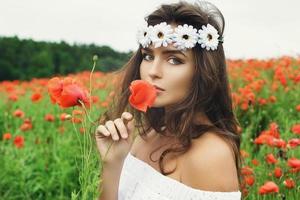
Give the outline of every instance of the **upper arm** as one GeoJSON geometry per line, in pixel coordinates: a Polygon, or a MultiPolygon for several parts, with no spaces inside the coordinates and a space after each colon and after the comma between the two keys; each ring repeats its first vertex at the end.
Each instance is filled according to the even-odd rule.
{"type": "Polygon", "coordinates": [[[181,175],[181,179],[182,183],[197,189],[211,191],[230,192],[239,190],[237,173],[235,164],[234,155],[232,149],[227,142],[220,137],[213,134],[206,134],[200,139],[194,143],[190,151],[185,158],[184,165],[181,175]]]}

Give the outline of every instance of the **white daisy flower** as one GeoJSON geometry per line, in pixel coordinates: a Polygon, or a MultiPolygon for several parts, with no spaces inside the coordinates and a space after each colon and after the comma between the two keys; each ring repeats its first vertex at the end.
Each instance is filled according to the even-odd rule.
{"type": "Polygon", "coordinates": [[[175,28],[175,31],[173,35],[174,46],[180,50],[184,50],[187,48],[193,48],[197,42],[198,36],[197,31],[198,30],[192,27],[194,26],[185,24],[183,26],[181,25],[177,26],[177,28],[175,28]]]}
{"type": "Polygon", "coordinates": [[[138,29],[137,36],[138,43],[142,45],[144,47],[142,48],[148,47],[148,46],[151,42],[150,34],[151,30],[154,27],[152,26],[148,26],[147,22],[146,22],[138,29]]]}
{"type": "Polygon", "coordinates": [[[199,38],[198,43],[202,45],[201,46],[202,48],[206,48],[206,50],[213,50],[217,49],[218,43],[219,42],[218,39],[219,35],[218,32],[212,25],[208,24],[207,25],[207,26],[202,25],[202,29],[199,30],[199,38]]]}
{"type": "Polygon", "coordinates": [[[171,44],[172,40],[172,36],[173,30],[171,27],[171,25],[167,25],[167,23],[165,22],[161,22],[160,24],[156,24],[151,30],[150,32],[151,32],[150,36],[153,44],[154,44],[154,48],[156,48],[162,46],[167,47],[170,42],[171,44]]]}

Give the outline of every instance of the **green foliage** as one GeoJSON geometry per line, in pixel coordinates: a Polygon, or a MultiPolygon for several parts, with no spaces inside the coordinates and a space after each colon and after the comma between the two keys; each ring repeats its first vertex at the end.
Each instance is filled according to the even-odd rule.
{"type": "Polygon", "coordinates": [[[29,80],[33,78],[51,77],[55,74],[59,74],[64,75],[85,70],[90,70],[90,64],[92,60],[92,56],[96,54],[100,58],[99,63],[101,71],[108,72],[121,68],[129,59],[133,52],[125,52],[127,53],[118,52],[107,46],[97,46],[93,44],[87,45],[83,44],[77,45],[79,44],[70,45],[63,41],[59,43],[47,42],[37,42],[30,39],[21,40],[16,36],[14,37],[0,37],[0,81],[5,80],[29,80]]]}

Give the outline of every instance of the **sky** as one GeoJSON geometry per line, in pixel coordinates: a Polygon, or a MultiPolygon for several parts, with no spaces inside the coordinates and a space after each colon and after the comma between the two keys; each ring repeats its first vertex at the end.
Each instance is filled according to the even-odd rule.
{"type": "MultiPolygon", "coordinates": [[[[153,11],[163,3],[168,3],[179,2],[172,0],[60,0],[0,0],[0,36],[17,36],[22,39],[33,39],[37,41],[50,41],[57,42],[64,41],[70,44],[86,44],[107,45],[111,46],[114,50],[125,52],[131,50],[135,51],[138,47],[136,37],[136,33],[138,28],[142,23],[145,16],[153,11]]],[[[224,16],[225,20],[224,41],[223,45],[226,57],[233,59],[241,59],[254,58],[265,59],[285,55],[296,56],[300,56],[300,19],[297,14],[299,12],[300,4],[300,0],[289,0],[285,1],[273,0],[208,0],[212,3],[217,6],[224,16]]],[[[193,0],[186,0],[189,2],[196,2],[193,0]]]]}

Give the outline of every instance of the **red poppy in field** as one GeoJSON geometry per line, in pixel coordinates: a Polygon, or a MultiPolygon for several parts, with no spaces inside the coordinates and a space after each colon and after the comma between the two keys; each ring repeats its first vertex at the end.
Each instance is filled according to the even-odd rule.
{"type": "Polygon", "coordinates": [[[48,83],[48,91],[50,95],[51,101],[54,103],[56,103],[60,96],[63,89],[63,81],[58,78],[59,77],[55,77],[51,79],[50,79],[48,83]]]}
{"type": "Polygon", "coordinates": [[[46,121],[51,122],[55,121],[55,117],[51,114],[46,114],[44,118],[45,120],[46,121]]]}
{"type": "Polygon", "coordinates": [[[273,154],[268,154],[266,157],[266,162],[269,164],[274,164],[278,161],[277,160],[274,156],[273,154]]]}
{"type": "Polygon", "coordinates": [[[90,104],[87,91],[75,84],[71,84],[64,87],[60,97],[58,101],[58,103],[62,108],[66,108],[76,106],[76,105],[81,106],[79,100],[87,107],[89,107],[90,104]]]}
{"type": "Polygon", "coordinates": [[[39,92],[32,94],[31,99],[32,102],[36,102],[40,100],[42,97],[41,93],[37,93],[39,92]]]}
{"type": "Polygon", "coordinates": [[[70,120],[74,123],[81,123],[82,121],[82,119],[77,117],[74,117],[70,120]]]}
{"type": "Polygon", "coordinates": [[[270,181],[267,182],[262,186],[259,188],[259,194],[263,195],[264,194],[273,193],[273,192],[277,193],[279,192],[279,188],[274,182],[270,181]]]}
{"type": "Polygon", "coordinates": [[[300,104],[296,106],[296,110],[299,112],[300,112],[300,104]]]}
{"type": "Polygon", "coordinates": [[[147,111],[147,108],[152,106],[156,98],[157,92],[155,87],[147,82],[142,80],[134,80],[136,81],[132,81],[130,86],[129,88],[131,92],[131,94],[129,98],[129,101],[132,106],[138,110],[145,112],[147,111]]]}
{"type": "Polygon", "coordinates": [[[4,133],[3,136],[3,140],[10,140],[12,136],[11,137],[11,133],[4,133]]]}
{"type": "Polygon", "coordinates": [[[262,98],[258,98],[258,102],[260,106],[261,105],[262,106],[267,104],[267,102],[268,104],[267,99],[262,98]]]}
{"type": "Polygon", "coordinates": [[[270,122],[269,129],[269,133],[267,134],[274,136],[276,138],[280,138],[279,127],[279,126],[276,122],[272,122],[271,124],[270,122]]]}
{"type": "Polygon", "coordinates": [[[276,178],[280,178],[281,177],[283,173],[281,168],[277,167],[274,169],[274,175],[276,178]]]}
{"type": "Polygon", "coordinates": [[[61,121],[65,121],[71,119],[72,116],[71,115],[66,113],[62,113],[60,116],[61,121]]]}
{"type": "Polygon", "coordinates": [[[253,169],[252,168],[248,166],[245,166],[241,168],[241,174],[244,175],[253,175],[253,169]]]}
{"type": "Polygon", "coordinates": [[[93,103],[95,103],[99,102],[99,97],[97,96],[92,96],[91,98],[93,103]]]}
{"type": "Polygon", "coordinates": [[[284,180],[283,183],[284,184],[286,188],[290,189],[295,187],[295,183],[293,179],[291,178],[284,180]]]}
{"type": "Polygon", "coordinates": [[[246,176],[245,179],[246,184],[250,186],[252,186],[254,184],[255,180],[254,176],[246,176]]]}
{"type": "Polygon", "coordinates": [[[90,104],[87,90],[82,87],[84,86],[79,85],[76,81],[69,77],[67,77],[63,80],[61,80],[57,77],[55,77],[48,81],[48,91],[50,95],[51,100],[53,103],[57,103],[62,108],[66,108],[76,106],[81,106],[80,100],[86,107],[90,107],[90,104]]]}
{"type": "Polygon", "coordinates": [[[298,134],[300,135],[300,124],[295,124],[291,129],[293,133],[298,134]]]}
{"type": "Polygon", "coordinates": [[[288,145],[289,147],[294,148],[300,145],[300,139],[298,138],[293,138],[288,141],[288,145]]]}
{"type": "Polygon", "coordinates": [[[259,161],[256,159],[254,159],[251,161],[253,165],[258,166],[259,165],[259,161]]]}
{"type": "Polygon", "coordinates": [[[282,139],[273,138],[269,140],[268,139],[267,144],[270,146],[281,148],[285,148],[286,146],[286,142],[282,139]]]}
{"type": "Polygon", "coordinates": [[[77,116],[81,116],[85,113],[81,110],[75,109],[72,111],[72,115],[74,116],[79,115],[77,116]]]}
{"type": "Polygon", "coordinates": [[[17,94],[11,93],[13,94],[10,94],[8,98],[13,101],[16,102],[19,98],[17,94]]]}
{"type": "Polygon", "coordinates": [[[24,137],[22,136],[16,136],[14,139],[14,143],[17,148],[22,148],[24,145],[24,137]]]}
{"type": "Polygon", "coordinates": [[[22,118],[26,115],[25,114],[21,109],[18,109],[14,111],[13,116],[20,118],[22,118]]]}
{"type": "Polygon", "coordinates": [[[276,97],[272,95],[272,96],[269,97],[269,101],[273,103],[274,103],[278,100],[277,99],[276,97]]]}
{"type": "Polygon", "coordinates": [[[244,158],[249,157],[249,153],[242,149],[240,151],[241,156],[244,158]]]}
{"type": "Polygon", "coordinates": [[[80,127],[79,131],[80,131],[81,134],[84,134],[85,130],[85,128],[84,127],[80,127]]]}
{"type": "Polygon", "coordinates": [[[293,168],[300,169],[300,159],[294,158],[290,158],[288,161],[288,166],[292,167],[293,168]]]}
{"type": "Polygon", "coordinates": [[[25,119],[22,125],[20,126],[20,130],[25,131],[31,130],[32,128],[33,127],[30,119],[25,119]]]}
{"type": "Polygon", "coordinates": [[[102,103],[101,101],[100,106],[105,108],[108,107],[109,103],[106,101],[103,102],[102,103]]]}
{"type": "Polygon", "coordinates": [[[264,144],[269,143],[269,141],[273,139],[273,136],[265,134],[260,134],[254,141],[255,144],[264,144]]]}

